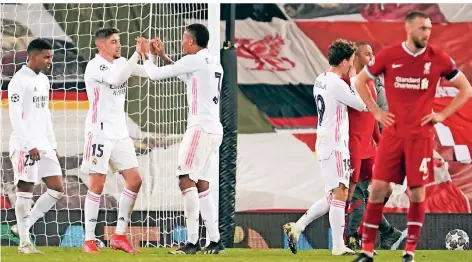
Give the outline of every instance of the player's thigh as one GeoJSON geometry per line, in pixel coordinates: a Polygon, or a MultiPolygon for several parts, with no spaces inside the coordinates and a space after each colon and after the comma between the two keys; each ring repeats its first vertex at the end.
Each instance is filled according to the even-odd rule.
{"type": "Polygon", "coordinates": [[[375,162],[374,158],[368,158],[366,159],[362,159],[361,163],[359,180],[367,180],[371,179],[373,175],[373,171],[374,163],[375,162]]]}
{"type": "Polygon", "coordinates": [[[178,160],[177,175],[189,175],[192,180],[198,181],[198,176],[201,172],[212,155],[214,151],[218,148],[221,143],[221,136],[218,135],[220,141],[215,140],[215,135],[207,133],[197,125],[189,128],[185,133],[179,149],[178,160]]]}
{"type": "Polygon", "coordinates": [[[434,181],[433,151],[433,146],[434,146],[432,138],[418,138],[416,139],[411,139],[407,140],[405,144],[405,161],[406,167],[407,185],[410,187],[415,187],[422,186],[434,181]]]}
{"type": "Polygon", "coordinates": [[[374,180],[380,180],[388,182],[392,182],[398,184],[402,184],[404,180],[405,176],[404,151],[403,143],[403,139],[390,136],[386,136],[381,139],[377,152],[375,160],[375,165],[372,178],[374,180]]]}
{"type": "Polygon", "coordinates": [[[331,192],[342,184],[347,188],[349,188],[349,180],[351,173],[350,158],[349,154],[344,154],[338,151],[333,151],[331,155],[326,159],[320,159],[322,172],[325,182],[325,192],[331,192]]]}
{"type": "Polygon", "coordinates": [[[111,159],[113,164],[119,172],[120,171],[138,167],[138,163],[136,154],[136,150],[132,139],[129,136],[128,138],[122,139],[117,141],[114,148],[111,153],[111,159]]]}
{"type": "Polygon", "coordinates": [[[218,157],[219,151],[214,151],[210,156],[207,162],[202,169],[195,174],[195,178],[199,180],[203,180],[209,182],[211,182],[218,181],[219,169],[219,159],[218,157]]]}
{"type": "Polygon", "coordinates": [[[97,135],[89,134],[85,143],[84,150],[83,158],[81,167],[81,171],[88,174],[92,173],[107,174],[108,172],[109,161],[113,150],[117,140],[112,140],[106,139],[97,135]]]}
{"type": "Polygon", "coordinates": [[[20,180],[26,182],[37,184],[39,181],[39,174],[38,169],[39,165],[39,161],[35,161],[31,159],[28,152],[19,150],[15,150],[12,154],[10,158],[12,164],[14,175],[14,184],[17,185],[20,180]]]}
{"type": "Polygon", "coordinates": [[[350,178],[350,182],[354,183],[358,183],[361,172],[361,167],[362,159],[359,158],[354,156],[351,156],[350,161],[352,172],[352,174],[350,178]]]}
{"type": "Polygon", "coordinates": [[[52,177],[56,176],[62,178],[62,172],[60,164],[56,154],[56,150],[44,150],[46,151],[41,151],[42,155],[41,154],[41,159],[39,162],[39,177],[43,179],[48,177],[52,177]]]}

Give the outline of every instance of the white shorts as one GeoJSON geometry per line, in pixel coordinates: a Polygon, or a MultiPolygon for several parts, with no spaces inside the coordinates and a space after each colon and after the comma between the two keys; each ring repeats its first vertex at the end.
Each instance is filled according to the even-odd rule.
{"type": "Polygon", "coordinates": [[[12,153],[10,158],[13,166],[14,176],[14,182],[16,186],[19,180],[32,183],[39,184],[41,179],[51,176],[62,176],[61,167],[56,154],[56,150],[40,150],[40,160],[36,161],[31,160],[28,152],[16,150],[12,153]]]}
{"type": "Polygon", "coordinates": [[[218,164],[215,156],[219,153],[219,148],[222,142],[223,135],[211,134],[206,132],[199,126],[191,126],[185,133],[179,149],[178,159],[177,176],[184,175],[189,175],[189,178],[194,181],[202,180],[209,181],[212,175],[209,171],[215,169],[214,166],[218,164]]]}
{"type": "Polygon", "coordinates": [[[338,152],[340,151],[333,151],[327,159],[320,159],[321,168],[325,182],[325,192],[329,193],[333,191],[333,189],[338,188],[340,184],[342,184],[349,188],[349,180],[351,175],[350,156],[349,154],[338,152]]]}
{"type": "Polygon", "coordinates": [[[121,171],[138,167],[138,163],[135,151],[134,143],[130,137],[122,139],[116,140],[105,139],[105,138],[90,133],[87,138],[85,143],[81,171],[88,174],[92,173],[107,174],[110,165],[118,170],[112,170],[115,171],[121,171]]]}

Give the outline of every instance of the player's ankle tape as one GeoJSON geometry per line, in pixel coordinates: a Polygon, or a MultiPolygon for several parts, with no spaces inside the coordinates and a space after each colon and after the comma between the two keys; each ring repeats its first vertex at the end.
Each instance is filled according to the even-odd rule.
{"type": "Polygon", "coordinates": [[[52,189],[49,189],[48,187],[47,192],[51,197],[52,197],[58,200],[62,197],[63,193],[63,192],[56,191],[52,189]]]}

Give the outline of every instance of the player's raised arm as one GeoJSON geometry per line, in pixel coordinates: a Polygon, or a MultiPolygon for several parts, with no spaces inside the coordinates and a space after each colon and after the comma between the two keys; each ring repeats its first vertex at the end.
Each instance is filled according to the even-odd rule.
{"type": "Polygon", "coordinates": [[[195,55],[188,55],[174,63],[165,66],[159,67],[153,63],[149,58],[144,63],[144,68],[150,79],[155,80],[159,80],[191,73],[198,70],[197,64],[198,66],[198,61],[195,61],[195,55]]]}
{"type": "MultiPolygon", "coordinates": [[[[359,96],[355,91],[355,89],[351,89],[344,81],[339,81],[339,85],[335,92],[335,96],[338,100],[346,105],[355,109],[359,111],[366,111],[366,106],[362,100],[359,96]]],[[[351,82],[353,85],[354,78],[351,78],[351,82]]]]}
{"type": "MultiPolygon", "coordinates": [[[[164,46],[161,40],[157,37],[148,42],[148,41],[143,38],[139,38],[139,44],[137,44],[137,52],[143,54],[142,57],[144,59],[149,59],[153,64],[157,64],[157,58],[158,56],[163,60],[165,65],[171,64],[175,63],[165,54],[164,46]],[[147,49],[145,45],[149,45],[147,49]]],[[[143,65],[136,64],[133,68],[132,75],[142,77],[148,78],[149,76],[146,71],[143,65]]]]}
{"type": "Polygon", "coordinates": [[[26,124],[22,116],[23,115],[24,87],[17,79],[14,79],[9,83],[8,88],[9,114],[13,131],[17,136],[20,141],[21,146],[27,150],[25,151],[29,151],[35,147],[34,142],[27,131],[26,124]]]}
{"type": "Polygon", "coordinates": [[[114,66],[105,70],[99,69],[94,72],[90,72],[89,78],[100,83],[104,82],[114,86],[120,86],[128,80],[137,64],[140,57],[137,51],[125,62],[120,62],[121,51],[121,47],[119,35],[119,30],[115,28],[105,28],[98,30],[95,34],[95,43],[99,51],[99,54],[106,60],[114,63],[114,66]]]}

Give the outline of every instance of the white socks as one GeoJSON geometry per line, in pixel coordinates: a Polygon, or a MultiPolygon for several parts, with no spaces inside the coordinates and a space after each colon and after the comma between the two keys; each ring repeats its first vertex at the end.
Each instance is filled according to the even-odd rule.
{"type": "Polygon", "coordinates": [[[219,227],[218,222],[218,215],[216,212],[216,207],[214,202],[213,197],[209,189],[205,191],[200,193],[199,192],[200,209],[202,218],[209,233],[209,237],[210,241],[214,242],[218,242],[220,239],[219,227]]]}
{"type": "Polygon", "coordinates": [[[126,232],[130,215],[133,209],[137,196],[138,193],[130,191],[129,189],[125,188],[124,188],[120,197],[119,204],[118,215],[118,219],[116,228],[115,233],[121,235],[127,234],[126,233],[126,232]]]}
{"type": "Polygon", "coordinates": [[[197,244],[199,237],[199,199],[198,192],[196,187],[191,187],[181,192],[184,200],[184,215],[186,220],[187,230],[187,241],[193,244],[197,244]]]}
{"type": "Polygon", "coordinates": [[[25,244],[30,243],[29,228],[28,223],[30,212],[31,204],[31,200],[34,194],[30,192],[16,192],[17,199],[15,206],[15,213],[17,221],[18,228],[20,241],[20,246],[25,244]]]}
{"type": "Polygon", "coordinates": [[[314,203],[302,217],[298,220],[296,224],[300,231],[304,231],[307,226],[313,221],[327,213],[330,209],[330,205],[332,197],[331,194],[330,194],[325,197],[321,199],[314,203]]]}
{"type": "Polygon", "coordinates": [[[332,230],[332,235],[333,247],[342,246],[344,246],[343,236],[344,232],[345,222],[345,201],[341,201],[332,199],[329,211],[329,218],[330,226],[332,230]]]}
{"type": "Polygon", "coordinates": [[[46,212],[50,210],[58,200],[62,197],[63,193],[51,189],[47,189],[47,191],[40,196],[33,207],[31,211],[27,226],[28,230],[28,232],[32,225],[34,225],[36,221],[44,216],[46,212]]]}
{"type": "Polygon", "coordinates": [[[94,240],[96,239],[95,234],[95,230],[97,222],[100,200],[100,195],[98,195],[88,190],[87,195],[85,201],[84,207],[85,227],[85,241],[94,240]]]}

